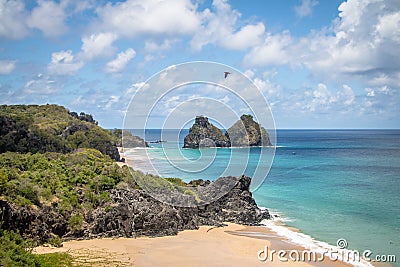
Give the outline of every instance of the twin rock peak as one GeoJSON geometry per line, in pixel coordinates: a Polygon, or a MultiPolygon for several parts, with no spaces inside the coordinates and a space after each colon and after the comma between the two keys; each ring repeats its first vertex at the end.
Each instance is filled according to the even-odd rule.
{"type": "Polygon", "coordinates": [[[254,121],[252,115],[242,115],[238,121],[234,124],[224,133],[218,128],[208,121],[208,118],[204,116],[197,116],[193,125],[190,129],[188,134],[184,139],[184,148],[214,147],[242,147],[265,146],[271,146],[269,135],[263,126],[254,121]]]}

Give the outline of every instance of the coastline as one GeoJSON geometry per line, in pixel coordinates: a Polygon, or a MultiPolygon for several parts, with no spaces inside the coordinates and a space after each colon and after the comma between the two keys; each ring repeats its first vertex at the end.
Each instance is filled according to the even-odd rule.
{"type": "MultiPolygon", "coordinates": [[[[201,226],[199,230],[186,230],[179,232],[177,236],[171,236],[156,238],[152,238],[152,248],[148,248],[149,254],[145,248],[141,247],[141,241],[137,244],[131,246],[138,246],[143,253],[139,253],[135,256],[127,251],[119,250],[114,255],[124,255],[130,258],[142,259],[145,255],[159,259],[163,255],[158,255],[158,250],[163,250],[163,242],[156,241],[166,239],[171,240],[175,247],[180,247],[176,243],[180,243],[181,236],[191,235],[192,240],[196,240],[196,245],[190,243],[190,246],[200,246],[197,250],[201,251],[203,247],[213,247],[214,245],[212,236],[208,239],[203,236],[204,231],[216,233],[222,231],[223,238],[229,246],[232,242],[232,236],[239,237],[238,241],[245,247],[250,247],[254,250],[252,259],[248,253],[237,253],[230,255],[231,259],[234,255],[240,255],[240,258],[244,260],[243,264],[250,266],[264,264],[269,264],[278,265],[290,263],[297,266],[375,266],[369,262],[362,260],[357,260],[350,256],[335,255],[336,259],[334,261],[327,256],[328,252],[338,250],[338,248],[321,241],[316,240],[309,236],[304,234],[298,229],[287,226],[279,215],[275,214],[271,214],[273,219],[261,222],[261,226],[251,226],[229,223],[224,227],[219,230],[206,226],[201,226]],[[257,252],[262,249],[268,247],[269,251],[273,250],[278,251],[283,250],[289,253],[294,250],[300,252],[311,252],[316,254],[316,258],[303,262],[289,258],[287,262],[280,260],[268,258],[263,261],[257,258],[257,252]],[[260,240],[266,244],[261,247],[259,241],[254,240],[260,240]],[[256,251],[254,246],[255,242],[260,248],[256,251]],[[254,244],[248,245],[249,237],[254,244]]],[[[122,147],[118,147],[119,154],[126,161],[116,163],[121,167],[135,160],[126,153],[122,147]]],[[[167,262],[171,262],[171,266],[185,266],[185,261],[169,256],[167,262]]],[[[224,265],[225,263],[217,261],[204,262],[199,257],[199,265],[203,266],[224,265]]],[[[128,242],[125,246],[129,247],[130,239],[126,238],[111,239],[113,240],[123,240],[123,243],[128,242]]],[[[75,241],[65,242],[70,251],[76,244],[69,243],[75,241]]],[[[229,262],[229,266],[234,266],[241,259],[236,259],[233,261],[229,262]]],[[[87,240],[86,242],[93,242],[94,247],[99,247],[96,241],[87,240]]],[[[112,261],[122,261],[124,257],[119,256],[112,261]]],[[[150,262],[153,264],[165,264],[165,262],[153,262],[154,258],[150,262]]],[[[195,255],[191,255],[185,260],[196,259],[195,255]]],[[[145,240],[149,237],[140,237],[133,240],[145,240]]],[[[338,251],[346,252],[351,254],[351,250],[344,249],[338,251]]],[[[178,255],[180,254],[185,255],[184,251],[177,251],[178,255]]],[[[117,247],[119,246],[116,242],[112,247],[117,247]]],[[[227,255],[218,255],[223,258],[227,255]]],[[[185,250],[186,245],[180,249],[185,250]]],[[[176,255],[176,253],[171,252],[171,255],[176,255]]],[[[216,255],[214,251],[210,255],[216,255]]],[[[220,249],[218,246],[213,249],[220,249]]],[[[109,240],[107,238],[99,240],[109,240]]],[[[48,250],[44,250],[46,254],[48,250]]]]}
{"type": "Polygon", "coordinates": [[[35,248],[33,252],[38,254],[60,252],[66,252],[72,255],[78,264],[94,266],[187,266],[190,262],[190,266],[263,266],[267,265],[282,266],[353,266],[340,261],[333,261],[326,257],[320,262],[306,261],[279,260],[275,254],[263,261],[258,258],[258,254],[263,255],[260,251],[266,249],[278,251],[283,250],[288,252],[294,250],[301,252],[307,249],[293,243],[267,228],[262,226],[246,226],[232,223],[228,223],[223,227],[202,226],[197,230],[187,230],[180,232],[176,236],[127,238],[107,238],[64,242],[62,248],[40,247],[35,248]]]}

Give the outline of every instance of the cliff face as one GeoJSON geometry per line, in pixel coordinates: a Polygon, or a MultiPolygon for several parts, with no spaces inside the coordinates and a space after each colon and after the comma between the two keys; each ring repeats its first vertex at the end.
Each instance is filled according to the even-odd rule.
{"type": "Polygon", "coordinates": [[[184,148],[189,148],[210,147],[229,147],[230,145],[229,139],[222,132],[222,131],[209,122],[207,117],[197,116],[194,125],[190,128],[189,133],[184,140],[184,148]]]}
{"type": "Polygon", "coordinates": [[[252,115],[242,115],[238,121],[231,127],[227,130],[226,135],[229,139],[232,146],[271,146],[270,138],[265,128],[261,127],[258,123],[254,121],[252,115]]]}
{"type": "MultiPolygon", "coordinates": [[[[19,231],[23,236],[33,238],[39,241],[44,242],[55,234],[64,238],[124,237],[173,235],[184,229],[196,229],[202,225],[222,225],[224,221],[250,225],[257,224],[263,219],[268,219],[271,215],[266,211],[262,212],[257,206],[249,189],[251,178],[242,175],[237,181],[233,189],[221,198],[214,202],[203,206],[186,208],[174,207],[158,201],[146,194],[143,190],[130,188],[122,189],[113,189],[109,191],[110,195],[109,200],[85,215],[83,226],[79,231],[69,232],[67,225],[72,223],[50,206],[45,206],[35,209],[19,206],[6,201],[0,200],[0,215],[3,229],[19,231]]],[[[218,178],[214,183],[224,183],[223,179],[233,179],[233,177],[218,178]]],[[[202,182],[196,181],[200,184],[210,184],[206,181],[202,182]]]]}

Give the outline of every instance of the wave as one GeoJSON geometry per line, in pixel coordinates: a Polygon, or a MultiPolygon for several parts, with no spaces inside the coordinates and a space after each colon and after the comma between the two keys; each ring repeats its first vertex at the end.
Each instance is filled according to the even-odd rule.
{"type": "MultiPolygon", "coordinates": [[[[310,251],[314,251],[317,253],[321,253],[340,251],[344,253],[335,253],[336,257],[343,262],[345,262],[357,267],[373,267],[373,265],[367,261],[363,259],[361,254],[356,251],[347,249],[341,249],[336,246],[331,245],[325,242],[320,241],[316,240],[310,236],[300,232],[297,232],[282,224],[284,222],[289,220],[282,218],[281,213],[277,212],[270,212],[273,220],[262,220],[261,225],[268,228],[275,233],[280,236],[286,238],[290,242],[294,244],[299,245],[310,251]],[[354,255],[360,255],[360,258],[355,258],[354,255]]],[[[259,209],[265,209],[267,208],[261,207],[259,209]]]]}

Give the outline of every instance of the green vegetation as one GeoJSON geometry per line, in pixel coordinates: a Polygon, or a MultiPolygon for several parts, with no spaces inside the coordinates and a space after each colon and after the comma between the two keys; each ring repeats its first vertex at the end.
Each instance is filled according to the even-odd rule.
{"type": "Polygon", "coordinates": [[[54,204],[59,211],[64,214],[68,214],[72,212],[79,214],[82,210],[95,207],[108,200],[108,195],[105,190],[114,188],[121,182],[129,180],[130,174],[128,169],[125,165],[122,169],[112,161],[110,157],[94,149],[80,149],[73,153],[67,154],[48,152],[43,154],[37,153],[34,154],[30,153],[23,154],[12,152],[7,152],[0,155],[0,166],[1,196],[11,202],[21,205],[34,205],[38,206],[54,204]]]}
{"type": "Polygon", "coordinates": [[[73,258],[67,253],[47,253],[49,254],[34,255],[37,259],[39,265],[37,266],[46,267],[53,267],[57,266],[64,267],[69,267],[76,266],[73,262],[73,258]]]}
{"type": "Polygon", "coordinates": [[[31,253],[32,245],[29,241],[24,240],[20,235],[12,231],[6,231],[0,229],[0,266],[20,266],[35,267],[44,266],[42,267],[64,266],[66,267],[73,266],[72,261],[72,257],[66,253],[53,253],[40,255],[36,255],[31,253]]]}
{"type": "Polygon", "coordinates": [[[118,129],[112,129],[114,130],[110,130],[111,135],[112,135],[117,146],[122,147],[122,146],[127,148],[140,147],[148,147],[148,143],[146,142],[141,138],[137,136],[132,135],[130,131],[118,129]]]}
{"type": "Polygon", "coordinates": [[[20,152],[25,153],[29,152],[36,153],[54,152],[67,153],[79,148],[94,148],[116,160],[119,160],[119,156],[116,146],[116,139],[107,131],[97,126],[97,123],[90,114],[70,112],[64,107],[55,105],[16,105],[12,106],[4,105],[0,105],[0,153],[8,151],[20,152]]]}
{"type": "Polygon", "coordinates": [[[62,237],[68,235],[73,236],[82,232],[90,219],[90,212],[100,206],[110,211],[110,190],[121,187],[136,189],[140,188],[136,181],[155,187],[172,189],[190,195],[195,195],[191,188],[179,178],[164,179],[158,176],[146,175],[139,171],[134,171],[127,166],[119,167],[114,160],[119,160],[119,155],[116,147],[121,145],[123,135],[126,142],[133,145],[138,144],[143,146],[144,140],[117,129],[109,131],[99,127],[91,115],[83,113],[78,114],[56,105],[21,105],[13,106],[1,105],[0,110],[0,203],[11,203],[23,211],[23,215],[27,211],[46,211],[47,216],[57,221],[61,226],[56,234],[51,232],[46,236],[31,236],[27,225],[13,225],[21,232],[8,231],[13,219],[5,227],[4,210],[0,209],[0,266],[72,266],[72,257],[64,253],[57,253],[42,255],[31,254],[31,246],[44,242],[56,247],[62,246],[62,237]]]}

